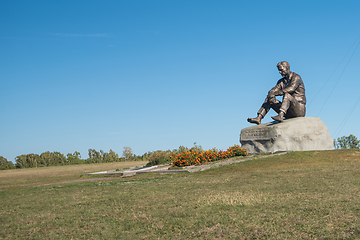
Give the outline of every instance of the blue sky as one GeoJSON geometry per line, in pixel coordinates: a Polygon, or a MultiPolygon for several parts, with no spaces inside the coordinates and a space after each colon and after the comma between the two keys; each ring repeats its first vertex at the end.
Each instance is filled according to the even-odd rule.
{"type": "MultiPolygon", "coordinates": [[[[35,1],[1,0],[0,5],[0,112],[1,116],[0,133],[0,155],[12,161],[17,155],[57,150],[65,155],[78,150],[85,159],[89,148],[106,151],[113,150],[121,155],[123,147],[130,146],[135,154],[140,155],[148,151],[174,149],[182,145],[191,147],[195,141],[205,149],[216,147],[221,150],[238,143],[240,130],[251,125],[245,119],[255,116],[269,89],[273,87],[280,77],[275,64],[284,60],[290,63],[292,71],[300,74],[305,84],[307,99],[307,116],[321,118],[328,127],[332,138],[353,134],[360,138],[358,123],[360,119],[359,93],[360,85],[358,71],[360,64],[360,1],[202,1],[198,0],[186,1],[133,0],[129,1],[66,1],[35,1]]],[[[268,122],[275,113],[271,111],[262,122],[268,122]]]]}

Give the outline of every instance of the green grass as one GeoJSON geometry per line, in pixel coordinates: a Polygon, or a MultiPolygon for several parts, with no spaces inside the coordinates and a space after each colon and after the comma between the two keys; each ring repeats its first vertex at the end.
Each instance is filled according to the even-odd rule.
{"type": "Polygon", "coordinates": [[[320,152],[293,152],[282,156],[270,157],[214,168],[206,171],[189,174],[162,175],[150,174],[121,179],[110,179],[106,181],[89,182],[5,190],[0,192],[0,226],[0,238],[7,239],[146,239],[211,239],[215,238],[226,239],[360,239],[360,150],[336,150],[320,152]]]}

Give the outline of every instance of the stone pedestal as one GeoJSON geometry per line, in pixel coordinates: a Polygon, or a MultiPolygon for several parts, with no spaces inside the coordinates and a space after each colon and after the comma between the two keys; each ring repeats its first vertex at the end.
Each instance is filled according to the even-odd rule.
{"type": "Polygon", "coordinates": [[[285,120],[281,123],[276,122],[276,121],[259,125],[255,125],[241,130],[240,141],[242,147],[246,148],[248,153],[265,153],[283,151],[298,151],[321,150],[333,150],[333,140],[329,133],[327,126],[322,122],[320,118],[308,117],[299,117],[285,120]]]}

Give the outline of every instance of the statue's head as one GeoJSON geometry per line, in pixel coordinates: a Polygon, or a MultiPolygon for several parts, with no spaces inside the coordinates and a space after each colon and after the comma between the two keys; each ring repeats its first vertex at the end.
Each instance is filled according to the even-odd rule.
{"type": "Polygon", "coordinates": [[[278,70],[280,74],[284,77],[289,75],[290,73],[290,66],[288,62],[286,61],[281,61],[283,62],[279,62],[277,65],[278,70]]]}

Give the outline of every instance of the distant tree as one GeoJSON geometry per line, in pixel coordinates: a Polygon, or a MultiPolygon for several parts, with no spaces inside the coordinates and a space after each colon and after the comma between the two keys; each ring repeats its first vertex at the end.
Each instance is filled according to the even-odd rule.
{"type": "Polygon", "coordinates": [[[16,162],[15,167],[18,168],[24,168],[28,167],[27,164],[26,159],[26,155],[19,155],[21,156],[16,156],[15,160],[16,162]]]}
{"type": "Polygon", "coordinates": [[[89,157],[86,161],[86,163],[91,163],[110,162],[118,162],[124,160],[118,157],[120,156],[116,153],[115,153],[111,148],[109,152],[105,152],[102,150],[99,151],[99,152],[94,149],[89,149],[88,151],[89,157]]]}
{"type": "Polygon", "coordinates": [[[111,148],[109,152],[110,153],[104,153],[103,158],[103,162],[116,162],[120,161],[120,159],[118,155],[119,154],[116,154],[111,148]]]}
{"type": "Polygon", "coordinates": [[[88,163],[100,163],[101,161],[101,156],[100,152],[98,152],[94,149],[88,149],[88,154],[89,158],[85,161],[88,163]]]}
{"type": "Polygon", "coordinates": [[[38,167],[38,165],[40,161],[40,156],[37,154],[36,154],[30,153],[32,154],[28,154],[27,157],[28,166],[31,168],[32,167],[36,167],[34,168],[38,167]]]}
{"type": "Polygon", "coordinates": [[[189,149],[187,147],[180,145],[179,148],[174,150],[174,152],[179,153],[181,153],[189,151],[189,149]]]}
{"type": "Polygon", "coordinates": [[[196,141],[195,143],[194,141],[194,145],[190,150],[190,151],[197,152],[202,152],[203,150],[202,146],[201,145],[197,145],[196,141]]]}
{"type": "Polygon", "coordinates": [[[337,138],[337,140],[334,140],[334,145],[335,149],[347,149],[360,148],[360,140],[357,139],[357,137],[351,134],[348,136],[344,136],[340,138],[337,138]]]}
{"type": "Polygon", "coordinates": [[[104,156],[105,154],[103,150],[100,150],[100,162],[103,162],[104,156]]]}
{"type": "Polygon", "coordinates": [[[42,166],[46,166],[44,167],[48,166],[55,165],[53,162],[52,156],[50,152],[48,150],[47,152],[41,153],[40,156],[39,167],[42,166]]]}
{"type": "Polygon", "coordinates": [[[17,156],[15,159],[16,161],[16,165],[15,163],[16,168],[31,168],[41,166],[41,162],[42,162],[39,155],[31,153],[31,154],[17,156]]]}
{"type": "Polygon", "coordinates": [[[67,164],[78,164],[85,163],[81,158],[81,154],[79,152],[75,151],[73,154],[69,153],[68,152],[66,160],[67,164]]]}
{"type": "Polygon", "coordinates": [[[192,143],[194,144],[193,147],[190,148],[190,149],[184,146],[180,145],[178,149],[174,149],[173,152],[180,153],[186,152],[189,151],[198,152],[202,152],[203,150],[202,146],[201,145],[197,145],[197,143],[196,142],[192,143]]]}
{"type": "Polygon", "coordinates": [[[136,161],[147,161],[152,153],[153,152],[149,152],[145,153],[143,155],[139,156],[138,155],[136,161]]]}
{"type": "Polygon", "coordinates": [[[110,149],[108,155],[111,160],[115,162],[119,162],[120,160],[120,159],[119,155],[112,150],[113,149],[110,149]]]}
{"type": "Polygon", "coordinates": [[[2,156],[0,156],[0,170],[12,169],[15,168],[14,164],[10,161],[9,161],[5,158],[2,156]]]}
{"type": "Polygon", "coordinates": [[[122,155],[125,159],[127,161],[133,160],[135,157],[135,155],[133,153],[131,148],[129,147],[124,147],[123,153],[122,155]]]}
{"type": "Polygon", "coordinates": [[[155,165],[164,164],[168,162],[168,157],[171,153],[171,151],[170,150],[166,151],[159,150],[154,152],[150,152],[149,151],[147,160],[149,161],[147,165],[147,166],[151,166],[155,165]]]}
{"type": "Polygon", "coordinates": [[[38,167],[43,166],[47,166],[62,165],[66,164],[66,158],[62,153],[58,152],[52,152],[46,151],[48,152],[45,152],[40,155],[40,160],[38,166],[38,167]]]}

